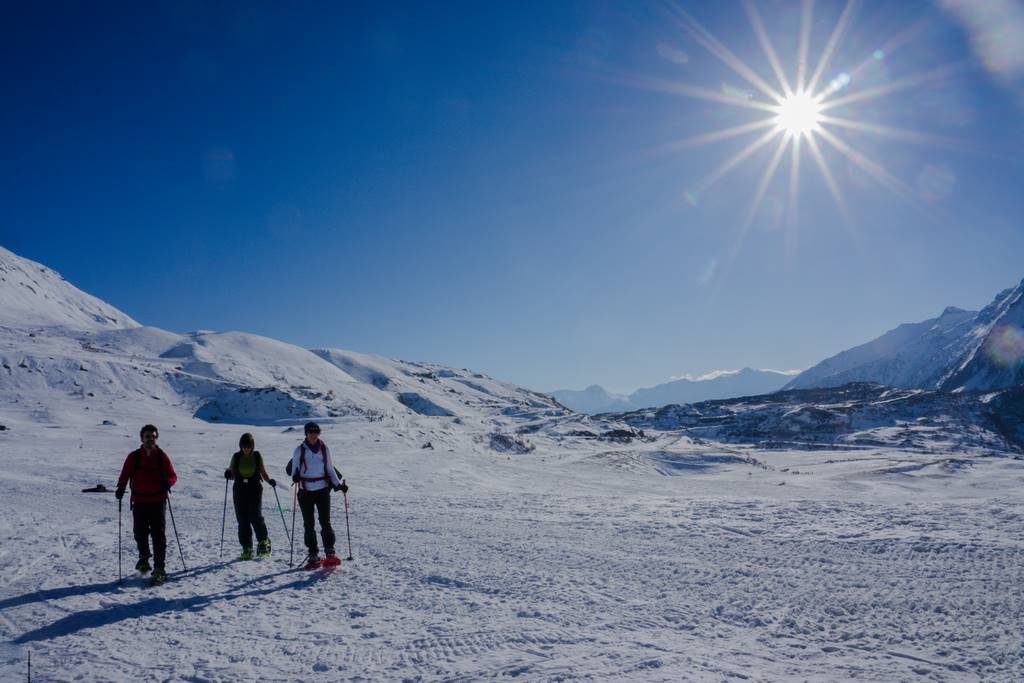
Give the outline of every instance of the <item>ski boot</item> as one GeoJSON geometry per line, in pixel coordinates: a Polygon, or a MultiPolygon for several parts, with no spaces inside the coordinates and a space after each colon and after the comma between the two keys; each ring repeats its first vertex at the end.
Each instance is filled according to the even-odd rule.
{"type": "Polygon", "coordinates": [[[252,560],[253,558],[253,550],[251,546],[247,546],[242,549],[239,559],[243,561],[252,560]]]}
{"type": "Polygon", "coordinates": [[[147,556],[139,559],[135,566],[136,570],[143,574],[150,572],[151,568],[147,556]]]}
{"type": "Polygon", "coordinates": [[[320,567],[322,563],[321,559],[319,556],[318,552],[310,552],[304,561],[303,566],[304,569],[312,570],[320,567]]]}
{"type": "Polygon", "coordinates": [[[269,539],[265,539],[260,541],[259,542],[257,548],[257,558],[262,558],[269,557],[272,551],[271,546],[269,539]]]}
{"type": "Polygon", "coordinates": [[[336,567],[341,564],[341,560],[335,553],[334,549],[330,549],[326,551],[326,556],[322,563],[323,567],[336,567]]]}
{"type": "Polygon", "coordinates": [[[150,582],[150,586],[158,586],[162,585],[166,582],[167,578],[167,574],[163,568],[156,568],[153,572],[150,582]]]}

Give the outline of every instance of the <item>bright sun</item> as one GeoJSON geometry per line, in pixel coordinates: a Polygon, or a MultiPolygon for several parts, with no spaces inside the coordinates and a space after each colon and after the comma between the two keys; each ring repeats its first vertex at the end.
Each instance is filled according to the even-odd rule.
{"type": "Polygon", "coordinates": [[[754,191],[733,250],[734,257],[771,189],[786,213],[790,234],[797,234],[802,158],[816,165],[828,190],[847,223],[851,220],[840,186],[824,152],[826,146],[845,158],[849,168],[855,167],[898,196],[914,202],[919,192],[842,138],[841,129],[919,144],[950,144],[949,140],[914,129],[903,129],[864,119],[857,105],[930,83],[938,83],[960,72],[960,66],[952,64],[894,79],[872,87],[858,87],[894,49],[910,40],[916,29],[897,33],[850,69],[829,78],[830,63],[862,0],[847,0],[827,40],[822,41],[823,49],[815,67],[809,59],[814,7],[814,0],[803,0],[796,43],[797,55],[788,75],[769,37],[755,0],[742,0],[748,19],[766,60],[760,69],[750,66],[678,4],[669,2],[668,13],[693,41],[700,44],[750,86],[750,92],[723,83],[719,88],[703,87],[673,79],[637,78],[635,85],[757,112],[758,116],[749,121],[664,144],[666,151],[680,152],[696,147],[756,133],[756,137],[686,189],[685,200],[694,207],[712,186],[764,148],[774,147],[754,191]],[[774,180],[788,152],[788,193],[774,185],[774,180]],[[769,69],[775,75],[774,84],[760,75],[769,69]]]}
{"type": "Polygon", "coordinates": [[[776,108],[777,116],[773,119],[776,129],[794,137],[808,135],[819,130],[819,125],[821,121],[821,109],[817,99],[805,93],[795,93],[783,99],[776,108]]]}

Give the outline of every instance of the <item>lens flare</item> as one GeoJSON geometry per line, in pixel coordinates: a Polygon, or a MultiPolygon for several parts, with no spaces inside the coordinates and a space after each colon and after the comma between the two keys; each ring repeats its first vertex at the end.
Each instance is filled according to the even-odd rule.
{"type": "Polygon", "coordinates": [[[1024,361],[1024,331],[1012,325],[1005,325],[994,330],[986,344],[985,352],[997,366],[1009,368],[1016,366],[1024,361]]]}

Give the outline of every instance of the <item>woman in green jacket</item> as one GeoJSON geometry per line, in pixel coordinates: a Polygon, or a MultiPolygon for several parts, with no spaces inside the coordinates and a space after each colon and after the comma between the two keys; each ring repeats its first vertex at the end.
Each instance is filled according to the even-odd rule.
{"type": "Polygon", "coordinates": [[[234,480],[233,491],[233,500],[238,526],[238,538],[242,547],[241,560],[253,560],[252,536],[254,530],[258,544],[257,557],[270,556],[271,550],[267,527],[262,514],[262,481],[266,481],[271,487],[276,487],[276,481],[268,476],[260,453],[254,449],[255,443],[252,434],[246,433],[239,438],[239,451],[232,456],[229,467],[225,471],[225,479],[234,480]]]}

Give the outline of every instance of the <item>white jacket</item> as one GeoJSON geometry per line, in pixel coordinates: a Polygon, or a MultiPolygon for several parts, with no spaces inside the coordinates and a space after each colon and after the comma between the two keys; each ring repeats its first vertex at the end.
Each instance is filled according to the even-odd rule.
{"type": "Polygon", "coordinates": [[[327,481],[321,478],[325,473],[325,460],[326,462],[326,472],[330,479],[330,484],[338,487],[341,483],[334,469],[329,450],[325,443],[321,440],[319,453],[313,452],[306,444],[305,449],[305,465],[301,470],[302,450],[305,442],[294,449],[292,460],[292,473],[298,472],[300,477],[300,490],[311,491],[321,490],[329,485],[327,481]]]}

